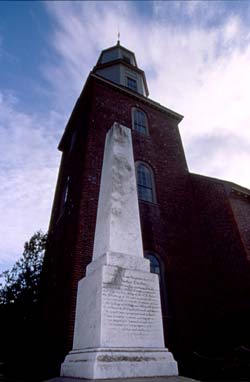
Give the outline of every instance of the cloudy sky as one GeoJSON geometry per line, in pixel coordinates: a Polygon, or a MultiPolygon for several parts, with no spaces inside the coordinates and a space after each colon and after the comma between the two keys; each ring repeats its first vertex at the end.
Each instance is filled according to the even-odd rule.
{"type": "Polygon", "coordinates": [[[0,196],[1,223],[0,228],[0,272],[12,266],[22,252],[24,243],[38,229],[47,230],[60,158],[57,146],[71,111],[89,72],[95,64],[101,50],[116,44],[118,27],[121,34],[121,44],[136,53],[138,65],[146,72],[151,98],[184,115],[180,128],[190,171],[230,180],[250,189],[250,175],[248,166],[250,159],[250,2],[233,1],[207,2],[104,2],[0,2],[0,196]]]}

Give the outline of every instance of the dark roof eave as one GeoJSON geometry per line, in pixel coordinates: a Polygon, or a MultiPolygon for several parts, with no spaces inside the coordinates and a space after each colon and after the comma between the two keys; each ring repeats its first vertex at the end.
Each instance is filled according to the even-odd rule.
{"type": "Polygon", "coordinates": [[[96,74],[92,71],[87,78],[87,79],[81,93],[76,102],[75,106],[71,115],[67,123],[60,141],[58,147],[59,151],[63,151],[63,149],[64,143],[70,129],[69,128],[71,119],[77,106],[80,99],[84,94],[88,85],[90,82],[92,78],[93,78],[108,84],[113,87],[136,98],[140,99],[149,104],[166,113],[179,122],[181,122],[184,117],[180,114],[173,111],[150,99],[144,96],[129,90],[129,89],[120,85],[118,85],[96,74]]]}
{"type": "Polygon", "coordinates": [[[92,72],[91,71],[90,76],[98,79],[99,80],[109,84],[110,85],[120,90],[121,91],[129,94],[144,101],[145,102],[150,104],[164,112],[168,114],[180,123],[184,117],[184,116],[172,110],[167,108],[156,102],[138,93],[132,91],[127,88],[117,84],[102,77],[92,72]]]}
{"type": "Polygon", "coordinates": [[[193,176],[198,178],[202,178],[207,181],[210,182],[226,185],[236,190],[239,189],[241,189],[239,190],[250,195],[250,189],[247,188],[231,181],[226,180],[209,176],[204,175],[191,172],[190,171],[190,176],[193,176]]]}

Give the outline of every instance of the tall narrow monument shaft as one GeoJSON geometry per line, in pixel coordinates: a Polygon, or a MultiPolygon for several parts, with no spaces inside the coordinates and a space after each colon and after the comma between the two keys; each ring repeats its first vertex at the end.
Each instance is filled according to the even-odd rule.
{"type": "Polygon", "coordinates": [[[99,198],[95,236],[93,259],[95,260],[108,251],[143,257],[143,254],[137,194],[137,190],[134,163],[131,134],[130,130],[124,126],[115,123],[107,134],[106,139],[99,198]]]}

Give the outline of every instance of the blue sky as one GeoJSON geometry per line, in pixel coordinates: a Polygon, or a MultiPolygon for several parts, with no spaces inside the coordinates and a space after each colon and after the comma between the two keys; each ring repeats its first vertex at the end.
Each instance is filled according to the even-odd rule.
{"type": "Polygon", "coordinates": [[[0,229],[0,272],[10,267],[22,253],[24,243],[38,228],[47,231],[60,158],[57,146],[71,111],[89,72],[97,61],[100,51],[116,43],[118,26],[121,34],[121,44],[135,52],[138,64],[146,73],[151,98],[184,115],[180,128],[189,167],[191,171],[232,181],[250,189],[249,163],[250,159],[250,70],[250,2],[245,1],[135,2],[59,2],[1,2],[0,6],[0,189],[1,193],[0,206],[2,221],[0,229]]]}

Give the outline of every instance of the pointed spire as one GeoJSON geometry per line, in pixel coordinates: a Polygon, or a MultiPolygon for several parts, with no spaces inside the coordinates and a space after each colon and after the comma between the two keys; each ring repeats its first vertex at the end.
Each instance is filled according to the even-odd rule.
{"type": "Polygon", "coordinates": [[[117,45],[120,45],[120,36],[119,25],[118,27],[118,36],[117,45]]]}

